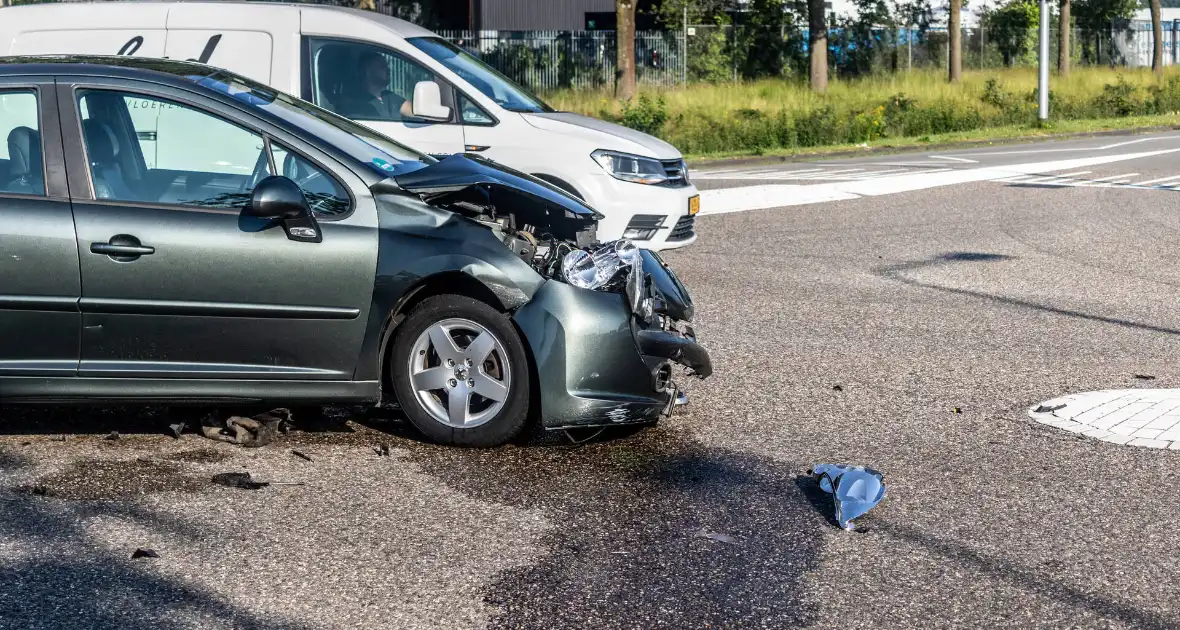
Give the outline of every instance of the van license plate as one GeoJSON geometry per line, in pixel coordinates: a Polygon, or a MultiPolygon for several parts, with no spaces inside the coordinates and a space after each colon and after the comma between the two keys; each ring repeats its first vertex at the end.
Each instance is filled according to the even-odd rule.
{"type": "Polygon", "coordinates": [[[700,195],[695,195],[689,198],[689,215],[692,216],[696,215],[700,209],[700,195]]]}

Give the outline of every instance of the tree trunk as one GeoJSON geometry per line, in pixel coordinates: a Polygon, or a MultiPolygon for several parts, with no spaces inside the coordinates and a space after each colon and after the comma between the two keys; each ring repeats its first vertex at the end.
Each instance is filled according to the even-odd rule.
{"type": "Polygon", "coordinates": [[[1163,70],[1163,38],[1161,18],[1161,5],[1160,0],[1151,0],[1150,6],[1153,34],[1153,47],[1152,70],[1157,74],[1161,74],[1163,70]]]}
{"type": "Polygon", "coordinates": [[[1070,43],[1071,29],[1070,18],[1071,0],[1061,0],[1060,4],[1059,27],[1058,74],[1063,77],[1068,76],[1070,69],[1070,61],[1071,47],[1070,43]]]}
{"type": "Polygon", "coordinates": [[[822,93],[826,92],[828,79],[828,68],[827,59],[828,51],[827,28],[824,0],[808,0],[809,24],[809,43],[810,77],[811,87],[814,91],[822,93]]]}
{"type": "Polygon", "coordinates": [[[617,20],[617,27],[616,31],[617,41],[616,97],[623,100],[628,100],[635,96],[636,90],[636,74],[634,49],[635,31],[636,0],[616,0],[617,20]]]}
{"type": "Polygon", "coordinates": [[[960,82],[962,71],[961,56],[962,52],[961,43],[961,10],[962,0],[951,0],[948,26],[949,68],[949,82],[960,82]]]}

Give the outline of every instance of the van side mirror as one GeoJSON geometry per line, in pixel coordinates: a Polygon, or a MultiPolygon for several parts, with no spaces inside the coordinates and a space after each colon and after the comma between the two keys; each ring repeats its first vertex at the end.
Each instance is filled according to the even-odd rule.
{"type": "Polygon", "coordinates": [[[433,81],[422,81],[415,84],[411,107],[414,118],[435,122],[444,122],[449,120],[451,115],[451,109],[443,105],[441,101],[441,93],[438,84],[433,81]]]}
{"type": "Polygon", "coordinates": [[[283,176],[267,176],[255,186],[250,202],[242,211],[243,216],[281,221],[288,238],[293,241],[322,243],[322,233],[301,188],[292,180],[283,176]]]}

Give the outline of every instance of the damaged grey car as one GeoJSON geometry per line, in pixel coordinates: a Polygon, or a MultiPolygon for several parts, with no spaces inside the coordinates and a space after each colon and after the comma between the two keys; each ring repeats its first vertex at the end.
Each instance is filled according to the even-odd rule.
{"type": "Polygon", "coordinates": [[[691,326],[693,305],[686,289],[658,255],[623,241],[601,243],[594,237],[598,213],[576,198],[540,180],[470,154],[432,159],[336,115],[242,77],[200,64],[138,57],[63,57],[0,59],[0,136],[7,138],[7,155],[0,160],[0,328],[0,402],[220,404],[254,403],[315,404],[397,402],[414,426],[437,442],[473,446],[499,445],[518,435],[532,418],[548,429],[652,424],[675,408],[678,374],[706,378],[713,369],[691,326]]]}

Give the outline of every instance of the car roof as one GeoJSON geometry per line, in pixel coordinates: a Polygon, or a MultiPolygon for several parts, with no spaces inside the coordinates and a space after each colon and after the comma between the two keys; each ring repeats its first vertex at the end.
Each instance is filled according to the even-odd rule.
{"type": "MultiPolygon", "coordinates": [[[[0,56],[0,76],[29,75],[64,75],[117,77],[122,78],[149,79],[164,83],[187,88],[201,88],[198,84],[184,77],[196,74],[204,76],[216,73],[238,77],[235,73],[219,68],[195,62],[136,56],[58,54],[50,55],[0,56]]],[[[216,94],[216,90],[207,90],[211,94],[216,94]]]]}
{"type": "MultiPolygon", "coordinates": [[[[99,1],[26,4],[2,8],[0,11],[66,11],[83,3],[92,7],[135,4],[136,6],[151,5],[209,5],[211,9],[223,9],[228,6],[272,7],[275,11],[333,12],[351,15],[354,18],[376,23],[388,30],[404,38],[438,36],[431,31],[407,21],[373,11],[369,11],[348,7],[306,2],[287,2],[224,0],[123,0],[119,1],[99,1]]],[[[235,23],[229,25],[236,29],[241,27],[235,23]]]]}

